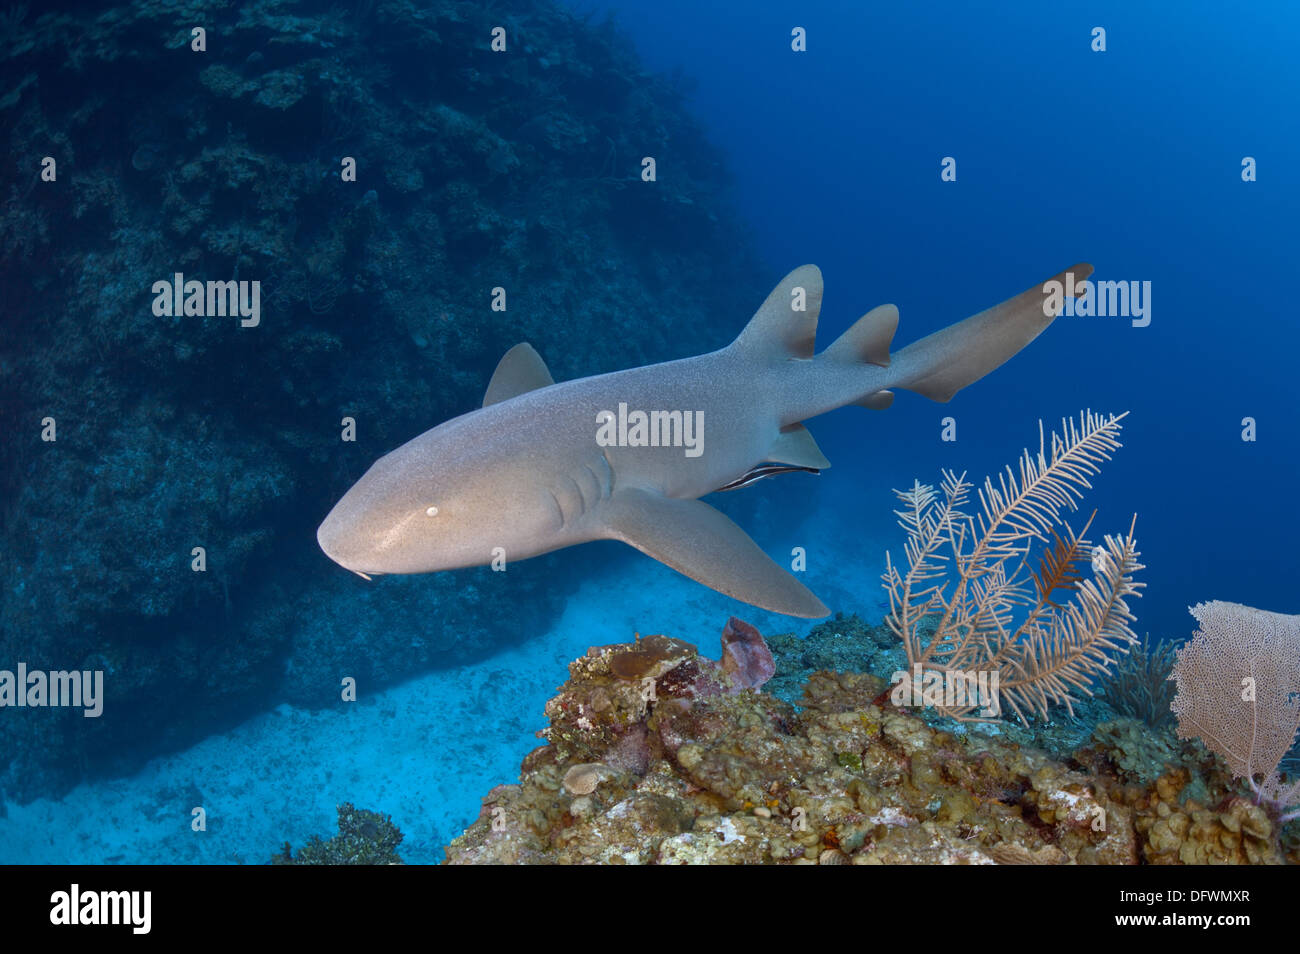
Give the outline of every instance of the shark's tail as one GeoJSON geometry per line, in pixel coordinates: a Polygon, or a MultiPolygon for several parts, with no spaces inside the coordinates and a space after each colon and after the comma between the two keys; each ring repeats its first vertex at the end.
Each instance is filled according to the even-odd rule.
{"type": "Polygon", "coordinates": [[[1037,337],[1059,314],[1066,294],[1083,294],[1082,282],[1092,273],[1092,266],[1080,263],[1006,301],[930,335],[890,355],[890,348],[899,318],[896,306],[883,304],[865,315],[812,361],[822,294],[821,272],[813,265],[805,265],[791,272],[769,296],[731,347],[753,363],[807,361],[810,373],[790,396],[786,426],[850,403],[874,409],[888,408],[894,399],[889,388],[900,387],[941,402],[949,401],[956,392],[999,367],[1037,337]]]}
{"type": "Polygon", "coordinates": [[[894,386],[913,391],[938,402],[947,402],[960,389],[978,380],[1004,363],[1036,338],[1059,314],[1066,294],[1073,292],[1076,297],[1084,292],[1082,282],[1094,271],[1091,265],[1080,263],[1006,301],[916,341],[894,354],[890,367],[894,386]]]}

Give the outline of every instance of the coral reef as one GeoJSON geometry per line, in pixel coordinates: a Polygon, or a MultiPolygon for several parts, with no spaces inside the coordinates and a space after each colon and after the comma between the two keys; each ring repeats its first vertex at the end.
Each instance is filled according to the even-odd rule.
{"type": "Polygon", "coordinates": [[[272,857],[271,864],[280,865],[382,865],[403,863],[396,851],[405,837],[388,816],[366,810],[357,809],[351,804],[346,802],[337,806],[338,833],[326,842],[314,835],[295,855],[287,842],[280,853],[272,857]]]}
{"type": "Polygon", "coordinates": [[[871,674],[819,671],[806,680],[797,706],[754,688],[739,688],[687,642],[659,635],[627,644],[595,647],[569,667],[570,677],[546,706],[548,743],[525,757],[519,783],[499,785],[484,798],[480,818],[446,848],[447,863],[626,864],[729,863],[860,864],[904,863],[1039,864],[1259,863],[1296,860],[1278,847],[1276,826],[1266,813],[1252,811],[1232,781],[1195,744],[1170,741],[1168,750],[1154,749],[1133,766],[1136,723],[1104,730],[1074,757],[1063,761],[999,735],[948,733],[912,713],[876,705],[886,682],[871,674]]]}
{"type": "Polygon", "coordinates": [[[107,714],[93,723],[62,711],[2,722],[0,789],[19,800],[65,788],[87,772],[120,771],[279,696],[310,705],[337,704],[339,679],[350,674],[371,687],[520,639],[517,618],[542,623],[557,612],[568,579],[553,561],[511,569],[509,588],[470,570],[407,587],[388,580],[366,590],[318,553],[313,531],[331,504],[371,460],[437,422],[476,405],[501,353],[530,338],[562,378],[716,348],[708,317],[730,308],[730,289],[765,283],[725,201],[727,177],[671,80],[646,74],[619,33],[543,0],[509,0],[489,8],[447,0],[392,0],[346,8],[319,0],[268,0],[210,8],[185,0],[154,0],[101,9],[34,6],[0,30],[0,136],[13,173],[0,188],[0,256],[7,324],[23,334],[0,336],[0,568],[0,657],[47,669],[104,668],[107,714]],[[190,278],[261,282],[261,325],[248,329],[229,319],[153,315],[150,286],[180,271],[190,278]],[[497,23],[509,30],[511,54],[494,59],[480,42],[497,23]],[[639,158],[651,153],[672,173],[641,183],[639,158]],[[194,24],[206,26],[208,52],[189,51],[194,24]],[[356,442],[339,440],[344,415],[357,421],[356,442]],[[508,290],[507,312],[489,307],[492,288],[508,290]],[[44,156],[57,160],[56,181],[40,181],[44,156]],[[356,182],[340,179],[343,158],[357,160],[356,182]],[[206,548],[207,569],[191,571],[193,547],[206,548]],[[57,421],[57,442],[41,440],[43,418],[57,421]]]}

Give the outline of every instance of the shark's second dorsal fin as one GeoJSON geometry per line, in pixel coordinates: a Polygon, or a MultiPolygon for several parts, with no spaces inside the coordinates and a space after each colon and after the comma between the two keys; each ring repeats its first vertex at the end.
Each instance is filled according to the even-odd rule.
{"type": "Polygon", "coordinates": [[[890,347],[899,322],[898,310],[892,303],[875,307],[860,319],[826,349],[824,356],[829,359],[851,364],[864,362],[882,367],[890,366],[890,347]]]}
{"type": "Polygon", "coordinates": [[[483,400],[483,407],[502,402],[527,392],[552,385],[554,381],[542,358],[529,343],[520,343],[513,347],[503,356],[493,374],[483,400]]]}
{"type": "Polygon", "coordinates": [[[789,273],[770,294],[732,345],[734,349],[748,353],[757,359],[777,360],[790,358],[807,359],[813,357],[817,324],[823,292],[821,272],[816,265],[804,265],[789,273]]]}

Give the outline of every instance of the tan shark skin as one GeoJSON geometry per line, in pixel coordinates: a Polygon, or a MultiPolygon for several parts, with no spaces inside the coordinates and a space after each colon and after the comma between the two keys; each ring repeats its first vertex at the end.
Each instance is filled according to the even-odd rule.
{"type": "MultiPolygon", "coordinates": [[[[940,402],[1001,365],[1045,329],[1056,316],[1044,313],[1044,284],[889,354],[898,315],[892,304],[875,308],[819,355],[812,348],[822,295],[821,271],[811,264],[794,270],[775,288],[739,337],[730,346],[708,354],[555,384],[535,351],[526,343],[508,351],[494,375],[483,407],[440,424],[379,459],[333,508],[318,530],[318,542],[330,559],[359,574],[418,573],[487,564],[498,556],[514,561],[597,539],[619,539],[719,592],[767,610],[805,618],[825,617],[830,611],[802,583],[772,560],[729,518],[698,499],[746,475],[759,464],[774,461],[819,469],[829,465],[799,422],[849,404],[883,409],[892,401],[891,388],[908,389],[940,402]],[[598,446],[598,413],[617,410],[621,402],[633,410],[703,412],[703,454],[688,457],[682,447],[598,446]]],[[[1077,287],[1093,270],[1081,263],[1049,279],[1062,282],[1071,271],[1077,287]]]]}

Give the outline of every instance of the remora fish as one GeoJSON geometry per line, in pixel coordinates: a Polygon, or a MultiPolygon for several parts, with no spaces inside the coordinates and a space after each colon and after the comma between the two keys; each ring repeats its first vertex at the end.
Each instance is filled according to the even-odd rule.
{"type": "MultiPolygon", "coordinates": [[[[766,610],[811,619],[830,612],[812,592],[765,554],[738,525],[697,497],[787,470],[819,471],[830,465],[801,422],[847,404],[882,410],[892,403],[890,388],[903,388],[942,403],[1016,354],[1055,319],[1061,294],[1050,295],[1046,283],[889,354],[899,315],[894,305],[877,306],[820,354],[814,354],[815,331],[822,297],[821,271],[810,264],[792,271],[772,292],[733,344],[712,353],[557,384],[532,346],[517,344],[499,362],[481,408],[449,420],[380,458],[334,507],[318,529],[318,544],[332,560],[361,575],[429,572],[525,558],[596,539],[619,539],[708,587],[766,610]],[[681,412],[676,423],[702,422],[702,441],[692,457],[661,414],[654,446],[608,446],[612,417],[622,426],[626,410],[681,412]]],[[[1093,268],[1079,263],[1050,281],[1082,283],[1093,268]]]]}

